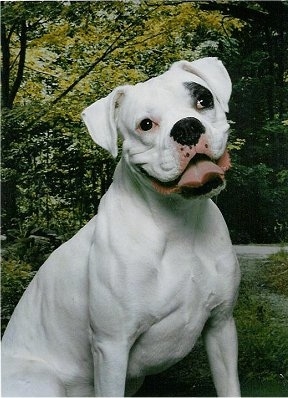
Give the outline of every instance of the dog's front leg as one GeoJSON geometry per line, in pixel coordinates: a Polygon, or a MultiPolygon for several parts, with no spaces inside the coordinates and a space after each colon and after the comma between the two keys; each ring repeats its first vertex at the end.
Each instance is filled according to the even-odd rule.
{"type": "Polygon", "coordinates": [[[125,393],[125,384],[129,351],[127,348],[127,344],[121,341],[106,339],[92,338],[92,350],[94,366],[94,381],[95,397],[123,397],[125,393]]]}
{"type": "Polygon", "coordinates": [[[240,396],[240,391],[237,368],[238,354],[238,346],[236,329],[233,317],[231,316],[230,318],[220,321],[211,322],[207,327],[204,334],[204,339],[215,386],[218,396],[240,396]]]}

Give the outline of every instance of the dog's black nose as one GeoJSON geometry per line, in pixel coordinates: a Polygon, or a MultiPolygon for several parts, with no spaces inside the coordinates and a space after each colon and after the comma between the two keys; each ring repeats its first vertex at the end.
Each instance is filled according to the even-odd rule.
{"type": "Polygon", "coordinates": [[[175,123],[171,131],[170,135],[176,142],[180,144],[189,146],[197,144],[201,135],[205,133],[205,129],[202,123],[197,119],[193,117],[188,117],[182,119],[175,123]]]}

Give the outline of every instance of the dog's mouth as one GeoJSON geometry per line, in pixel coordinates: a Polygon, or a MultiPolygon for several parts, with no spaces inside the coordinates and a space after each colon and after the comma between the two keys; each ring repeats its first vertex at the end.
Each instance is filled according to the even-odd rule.
{"type": "Polygon", "coordinates": [[[181,194],[184,196],[199,196],[206,195],[219,188],[224,187],[225,183],[225,173],[231,166],[230,157],[227,149],[222,156],[216,161],[213,160],[206,155],[200,154],[196,154],[191,160],[181,175],[175,180],[168,182],[163,182],[150,176],[149,176],[152,181],[153,186],[159,193],[166,194],[176,193],[181,194]]]}

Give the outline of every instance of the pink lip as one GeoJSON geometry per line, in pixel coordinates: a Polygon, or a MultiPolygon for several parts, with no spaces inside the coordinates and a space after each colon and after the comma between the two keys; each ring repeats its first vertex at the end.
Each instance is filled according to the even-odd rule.
{"type": "Polygon", "coordinates": [[[178,193],[189,190],[197,189],[202,187],[206,184],[215,180],[224,181],[225,177],[225,173],[231,166],[230,156],[226,149],[224,153],[215,163],[208,156],[196,155],[191,160],[182,174],[178,179],[170,183],[165,183],[158,181],[160,180],[153,179],[153,186],[158,192],[163,194],[178,193]]]}

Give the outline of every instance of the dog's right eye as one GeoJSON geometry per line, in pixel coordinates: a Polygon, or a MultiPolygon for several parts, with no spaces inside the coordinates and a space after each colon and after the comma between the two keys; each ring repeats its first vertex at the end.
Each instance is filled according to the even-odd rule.
{"type": "Polygon", "coordinates": [[[152,129],[153,127],[153,123],[154,125],[153,121],[147,118],[141,121],[139,127],[140,125],[141,130],[146,131],[148,131],[152,129]]]}

